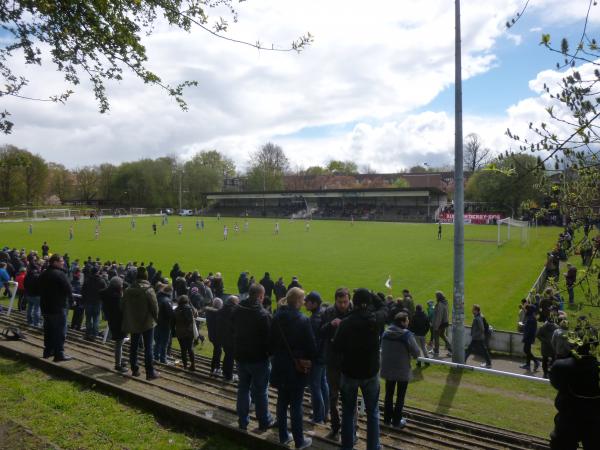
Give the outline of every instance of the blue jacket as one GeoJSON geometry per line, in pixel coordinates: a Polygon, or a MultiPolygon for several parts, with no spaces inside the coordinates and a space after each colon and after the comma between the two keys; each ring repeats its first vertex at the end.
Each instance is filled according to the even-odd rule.
{"type": "Polygon", "coordinates": [[[274,317],[272,327],[271,352],[273,356],[272,361],[272,369],[270,379],[271,385],[277,388],[285,388],[289,389],[306,387],[308,381],[308,375],[303,375],[295,369],[292,357],[303,359],[314,360],[317,350],[315,339],[309,319],[297,310],[283,305],[277,311],[274,317]],[[283,339],[287,340],[287,345],[283,339]]]}

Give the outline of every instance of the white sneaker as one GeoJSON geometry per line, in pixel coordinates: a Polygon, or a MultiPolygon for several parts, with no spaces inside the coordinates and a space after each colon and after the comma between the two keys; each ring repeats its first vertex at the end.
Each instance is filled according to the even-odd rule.
{"type": "Polygon", "coordinates": [[[300,446],[296,446],[296,449],[299,450],[307,448],[311,446],[312,446],[312,439],[310,438],[304,438],[304,440],[302,444],[300,446]]]}

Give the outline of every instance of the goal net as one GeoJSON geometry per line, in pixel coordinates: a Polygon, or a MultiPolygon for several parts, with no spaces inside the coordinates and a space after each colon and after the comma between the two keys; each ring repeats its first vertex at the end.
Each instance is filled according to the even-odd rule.
{"type": "Polygon", "coordinates": [[[24,219],[28,217],[28,211],[22,210],[1,210],[0,213],[0,219],[24,219]]]}
{"type": "Polygon", "coordinates": [[[522,221],[510,218],[497,220],[498,232],[497,242],[499,247],[513,240],[519,240],[522,246],[528,244],[529,234],[529,222],[525,221],[522,221]]]}
{"type": "Polygon", "coordinates": [[[33,218],[62,218],[71,217],[70,210],[68,209],[42,209],[38,210],[33,210],[33,218]]]}
{"type": "Polygon", "coordinates": [[[145,208],[130,208],[130,214],[133,215],[140,215],[145,214],[145,208]]]}

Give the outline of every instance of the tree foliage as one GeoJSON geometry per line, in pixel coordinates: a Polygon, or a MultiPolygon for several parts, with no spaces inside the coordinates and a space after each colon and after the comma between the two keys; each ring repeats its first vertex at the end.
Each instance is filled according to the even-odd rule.
{"type": "Polygon", "coordinates": [[[251,155],[250,166],[247,176],[247,189],[254,191],[266,191],[279,190],[283,189],[283,176],[289,169],[289,161],[281,147],[270,142],[268,142],[257,151],[251,155]]]}
{"type": "Polygon", "coordinates": [[[35,155],[26,150],[10,145],[6,145],[0,148],[0,204],[7,205],[33,204],[42,199],[45,190],[48,170],[46,163],[39,155],[35,155]]]}
{"type": "Polygon", "coordinates": [[[347,175],[358,174],[358,169],[357,164],[352,161],[345,161],[333,160],[328,163],[326,168],[329,173],[334,174],[343,175],[347,175]]]}
{"type": "MultiPolygon", "coordinates": [[[[217,6],[228,8],[233,19],[237,22],[237,14],[232,5],[233,0],[200,1],[190,0],[0,0],[0,27],[6,36],[0,49],[0,74],[4,79],[4,87],[0,89],[0,96],[8,95],[33,100],[65,102],[73,91],[69,89],[62,93],[50,95],[44,99],[31,99],[22,92],[30,81],[14,70],[15,63],[12,59],[22,57],[26,64],[41,65],[48,55],[57,70],[63,73],[66,82],[72,86],[79,85],[83,76],[91,81],[100,112],[108,112],[109,102],[106,90],[106,82],[112,80],[122,80],[126,71],[132,73],[145,83],[160,87],[179,104],[183,110],[187,110],[187,105],[183,97],[184,88],[197,85],[197,81],[184,81],[172,86],[149,68],[147,51],[142,42],[142,37],[153,33],[155,24],[165,20],[169,26],[190,32],[194,27],[200,27],[212,35],[264,50],[289,51],[300,51],[312,41],[310,33],[297,39],[288,47],[263,46],[260,42],[250,43],[227,38],[221,34],[227,31],[228,21],[221,17],[210,26],[207,9],[217,6]]],[[[10,133],[13,126],[9,111],[0,111],[0,131],[10,133]]]]}

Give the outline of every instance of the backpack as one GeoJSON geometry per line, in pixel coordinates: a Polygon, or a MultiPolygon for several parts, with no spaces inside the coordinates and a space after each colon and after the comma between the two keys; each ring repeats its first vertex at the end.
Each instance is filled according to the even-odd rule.
{"type": "Polygon", "coordinates": [[[485,317],[482,316],[483,325],[484,329],[484,335],[487,337],[491,336],[491,335],[493,332],[493,328],[490,326],[485,317]]]}
{"type": "Polygon", "coordinates": [[[23,340],[27,338],[26,337],[22,331],[17,327],[9,327],[5,329],[1,333],[5,338],[7,340],[15,341],[19,340],[23,340]]]}

